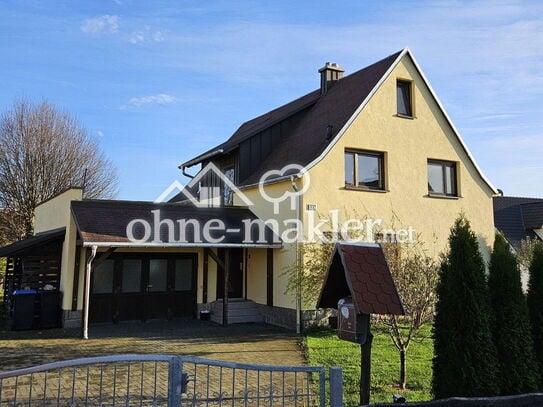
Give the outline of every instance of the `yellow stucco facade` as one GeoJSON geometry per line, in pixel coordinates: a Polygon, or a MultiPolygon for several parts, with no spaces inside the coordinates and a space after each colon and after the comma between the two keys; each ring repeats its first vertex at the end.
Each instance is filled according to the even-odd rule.
{"type": "MultiPolygon", "coordinates": [[[[413,229],[418,240],[422,241],[428,254],[436,257],[446,250],[450,228],[460,213],[465,214],[478,238],[482,254],[487,260],[494,240],[494,228],[492,202],[493,189],[482,176],[469,156],[412,60],[407,53],[399,62],[329,151],[309,168],[307,174],[297,182],[299,189],[309,182],[309,189],[299,199],[300,216],[304,223],[304,234],[307,238],[307,226],[311,216],[318,220],[330,217],[329,212],[337,210],[342,221],[350,218],[382,220],[381,229],[413,229]],[[345,184],[344,156],[346,149],[380,152],[384,154],[385,191],[346,189],[345,184]],[[427,167],[428,159],[456,162],[458,197],[429,196],[427,167]],[[413,119],[397,116],[396,85],[397,79],[412,81],[413,119]],[[315,210],[307,210],[307,205],[314,206],[315,210]]],[[[285,294],[287,278],[284,272],[296,262],[296,244],[285,244],[282,250],[274,250],[274,305],[289,308],[295,308],[294,296],[285,294]]],[[[278,215],[273,212],[273,204],[262,198],[257,186],[242,190],[254,203],[251,208],[262,220],[273,219],[279,220],[280,232],[284,231],[283,220],[297,216],[290,206],[290,200],[282,201],[278,215]]],[[[262,271],[262,260],[253,259],[249,264],[249,282],[260,280],[263,287],[266,275],[262,271]]],[[[277,197],[292,189],[291,180],[286,180],[265,186],[267,195],[277,197]]],[[[254,301],[264,304],[266,299],[264,289],[249,289],[254,301]]]]}
{"type": "Polygon", "coordinates": [[[327,155],[307,172],[310,177],[310,188],[304,195],[304,202],[317,204],[318,214],[326,214],[331,210],[337,209],[346,216],[356,215],[361,218],[382,219],[384,227],[406,228],[410,226],[414,228],[430,253],[436,255],[445,250],[450,228],[461,212],[469,219],[478,238],[483,254],[487,257],[494,238],[494,228],[492,202],[493,191],[482,178],[452,129],[409,56],[404,57],[327,155]],[[345,189],[344,156],[346,149],[377,151],[384,153],[385,192],[345,189]],[[458,197],[443,197],[429,196],[428,192],[427,159],[433,159],[457,162],[458,197]],[[414,119],[396,116],[396,79],[407,79],[413,82],[414,119]]]}

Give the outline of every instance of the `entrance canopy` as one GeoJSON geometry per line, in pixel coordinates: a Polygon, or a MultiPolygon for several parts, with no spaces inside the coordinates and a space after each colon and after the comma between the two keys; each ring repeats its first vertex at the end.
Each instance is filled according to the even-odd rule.
{"type": "Polygon", "coordinates": [[[404,315],[404,310],[388,267],[382,248],[377,244],[355,243],[337,243],[325,280],[325,283],[318,302],[318,308],[336,308],[340,299],[351,296],[358,314],[383,314],[404,315]]]}
{"type": "Polygon", "coordinates": [[[268,226],[246,207],[233,206],[229,207],[196,207],[189,203],[161,203],[124,201],[84,200],[86,201],[71,201],[71,209],[83,246],[112,247],[247,247],[278,248],[282,247],[281,240],[268,226]]]}

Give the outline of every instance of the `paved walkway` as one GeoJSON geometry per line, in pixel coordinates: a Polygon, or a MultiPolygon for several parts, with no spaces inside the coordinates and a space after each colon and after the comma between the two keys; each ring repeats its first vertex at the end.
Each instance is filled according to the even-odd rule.
{"type": "Polygon", "coordinates": [[[167,322],[127,323],[92,326],[89,329],[89,340],[79,339],[80,330],[52,330],[15,332],[11,331],[0,332],[0,371],[4,371],[56,361],[84,357],[118,354],[176,354],[197,356],[205,358],[246,363],[281,365],[301,365],[306,364],[299,345],[299,337],[293,333],[280,328],[261,324],[238,324],[225,327],[209,322],[194,320],[178,320],[167,322]]]}

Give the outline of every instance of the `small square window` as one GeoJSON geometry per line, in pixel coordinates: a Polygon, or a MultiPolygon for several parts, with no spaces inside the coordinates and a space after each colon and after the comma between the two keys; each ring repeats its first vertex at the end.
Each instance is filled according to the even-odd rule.
{"type": "Polygon", "coordinates": [[[412,83],[408,81],[398,80],[397,83],[397,115],[411,117],[413,116],[412,101],[412,83]]]}
{"type": "Polygon", "coordinates": [[[456,163],[448,161],[428,160],[428,190],[429,194],[434,195],[457,196],[457,178],[456,163]]]}
{"type": "Polygon", "coordinates": [[[379,152],[357,151],[345,151],[345,185],[348,187],[375,190],[384,190],[385,186],[384,179],[384,154],[379,152]]]}

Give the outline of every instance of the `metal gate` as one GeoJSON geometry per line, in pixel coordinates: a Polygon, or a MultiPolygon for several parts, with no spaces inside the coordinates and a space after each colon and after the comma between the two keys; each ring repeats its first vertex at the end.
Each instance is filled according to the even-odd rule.
{"type": "MultiPolygon", "coordinates": [[[[232,363],[185,356],[155,355],[118,355],[112,356],[87,358],[58,362],[7,372],[0,372],[0,406],[147,406],[242,407],[325,406],[325,371],[324,367],[298,366],[273,366],[232,363]]],[[[336,369],[330,379],[335,382],[330,385],[332,399],[338,399],[337,393],[341,391],[341,375],[336,369]]]]}

